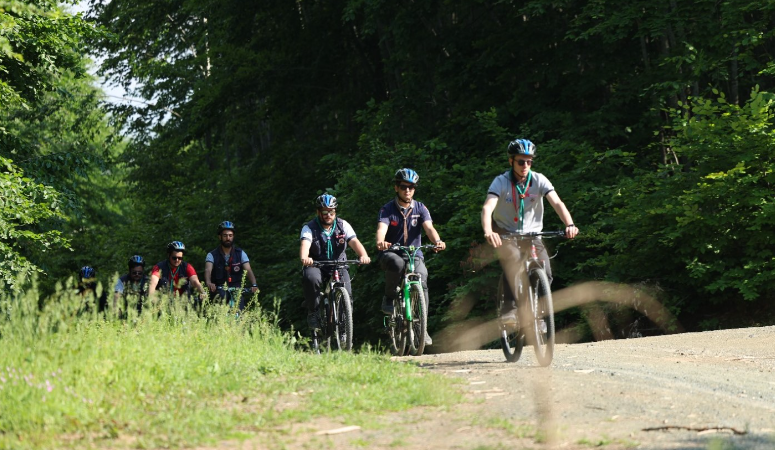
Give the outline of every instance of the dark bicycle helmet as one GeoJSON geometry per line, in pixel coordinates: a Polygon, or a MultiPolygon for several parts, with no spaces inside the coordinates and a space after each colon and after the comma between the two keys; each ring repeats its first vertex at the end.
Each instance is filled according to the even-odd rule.
{"type": "Polygon", "coordinates": [[[180,251],[181,252],[185,252],[185,246],[182,242],[178,241],[173,241],[168,244],[167,249],[168,253],[180,251]]]}
{"type": "Polygon", "coordinates": [[[338,207],[338,203],[337,198],[329,194],[322,194],[316,198],[315,203],[317,209],[335,209],[338,207]]]}
{"type": "Polygon", "coordinates": [[[218,233],[216,234],[220,235],[224,230],[230,230],[235,231],[235,227],[232,221],[224,221],[219,224],[218,229],[218,233]]]}
{"type": "Polygon", "coordinates": [[[95,278],[96,276],[96,270],[90,266],[84,266],[80,269],[79,274],[79,280],[90,279],[95,278]]]}
{"type": "Polygon", "coordinates": [[[144,267],[145,266],[145,262],[143,258],[139,255],[133,255],[133,256],[129,258],[128,265],[128,266],[130,270],[134,267],[139,265],[144,267]]]}
{"type": "Polygon", "coordinates": [[[394,178],[396,183],[403,181],[408,183],[417,184],[419,180],[419,174],[415,171],[411,169],[407,168],[400,168],[395,174],[394,178]]]}
{"type": "Polygon", "coordinates": [[[520,155],[531,156],[536,157],[536,148],[534,144],[529,140],[525,139],[515,139],[509,143],[508,148],[508,154],[511,156],[520,155]]]}

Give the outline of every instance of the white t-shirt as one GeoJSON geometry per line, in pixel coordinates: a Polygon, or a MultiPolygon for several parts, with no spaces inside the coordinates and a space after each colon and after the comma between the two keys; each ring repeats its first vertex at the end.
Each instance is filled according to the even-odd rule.
{"type": "Polygon", "coordinates": [[[525,192],[523,217],[520,217],[519,212],[520,205],[519,190],[513,186],[511,179],[511,169],[495,178],[488,189],[488,194],[498,195],[498,201],[493,212],[493,221],[500,228],[509,232],[542,232],[544,208],[543,198],[554,189],[550,181],[542,174],[533,171],[529,186],[517,185],[525,192]],[[516,203],[513,197],[516,193],[516,203]]]}

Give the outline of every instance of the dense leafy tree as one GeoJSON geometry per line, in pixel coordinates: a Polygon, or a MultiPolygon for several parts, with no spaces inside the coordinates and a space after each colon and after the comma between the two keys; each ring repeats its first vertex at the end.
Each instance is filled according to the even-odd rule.
{"type": "MultiPolygon", "coordinates": [[[[312,214],[311,200],[324,189],[340,197],[342,215],[353,224],[370,251],[377,209],[393,195],[389,177],[400,166],[413,166],[423,177],[417,197],[427,203],[450,250],[430,259],[433,329],[438,329],[449,306],[465,299],[481,305],[472,312],[483,313],[498,271],[480,237],[479,210],[489,181],[506,168],[504,145],[516,135],[529,137],[540,145],[536,170],[548,175],[582,228],[583,238],[562,248],[555,287],[590,278],[645,283],[661,288],[662,299],[677,313],[696,315],[708,294],[721,303],[772,296],[765,250],[770,244],[749,238],[771,215],[766,199],[767,171],[753,176],[751,161],[772,164],[768,91],[772,90],[773,4],[747,0],[682,2],[535,0],[524,2],[338,0],[331,2],[255,2],[183,0],[151,2],[93,0],[90,16],[110,34],[93,42],[108,55],[102,71],[146,102],[121,105],[113,113],[128,119],[133,142],[122,157],[129,172],[129,199],[144,231],[142,247],[151,251],[173,238],[185,240],[195,265],[214,244],[214,225],[227,218],[239,224],[238,238],[254,260],[266,301],[281,298],[285,325],[300,322],[297,250],[298,229],[312,214]],[[693,233],[694,211],[706,211],[733,186],[749,188],[747,199],[724,205],[729,218],[693,233]],[[735,166],[713,166],[724,148],[735,166]],[[742,272],[726,271],[712,256],[723,255],[727,267],[743,267],[742,272]],[[745,218],[743,228],[730,218],[738,213],[745,218]],[[745,240],[744,251],[733,245],[745,240]]],[[[380,327],[376,310],[382,283],[379,270],[361,268],[356,283],[356,315],[373,330],[380,327]]],[[[560,225],[549,213],[547,228],[560,225]]],[[[119,243],[124,251],[136,244],[119,243]]]]}

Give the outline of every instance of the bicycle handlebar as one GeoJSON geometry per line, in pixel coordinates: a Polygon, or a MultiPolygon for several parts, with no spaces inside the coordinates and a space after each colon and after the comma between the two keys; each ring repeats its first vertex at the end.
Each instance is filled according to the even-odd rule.
{"type": "Polygon", "coordinates": [[[358,260],[346,260],[342,261],[315,261],[312,266],[314,267],[333,266],[340,267],[352,265],[358,265],[363,264],[358,260]]]}
{"type": "Polygon", "coordinates": [[[253,290],[249,287],[244,288],[238,287],[229,287],[225,288],[222,286],[217,286],[215,291],[228,292],[234,292],[241,291],[244,293],[249,293],[253,290]]]}
{"type": "Polygon", "coordinates": [[[415,249],[433,249],[437,248],[435,244],[426,244],[418,246],[403,246],[398,244],[394,244],[386,250],[409,250],[411,251],[415,249]]]}
{"type": "Polygon", "coordinates": [[[558,230],[556,231],[532,232],[516,232],[500,234],[501,239],[520,239],[538,237],[566,237],[566,234],[564,230],[558,230]]]}

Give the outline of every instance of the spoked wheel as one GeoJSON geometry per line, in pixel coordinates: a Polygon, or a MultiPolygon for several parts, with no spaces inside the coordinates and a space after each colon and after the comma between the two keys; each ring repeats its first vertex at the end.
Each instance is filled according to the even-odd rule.
{"type": "Polygon", "coordinates": [[[408,332],[409,353],[414,356],[419,356],[423,354],[425,343],[425,336],[427,324],[427,310],[425,301],[424,292],[420,284],[412,284],[410,287],[410,307],[412,319],[408,332]]]}
{"type": "Polygon", "coordinates": [[[341,287],[335,288],[332,296],[333,300],[332,316],[333,334],[333,342],[336,348],[343,351],[348,351],[352,350],[353,336],[352,309],[349,295],[346,289],[341,287]]]}
{"type": "Polygon", "coordinates": [[[547,275],[542,268],[531,269],[529,274],[530,284],[529,295],[529,299],[532,311],[532,324],[529,332],[539,366],[547,366],[552,363],[555,340],[555,328],[552,297],[547,275]]]}
{"type": "Polygon", "coordinates": [[[394,356],[403,356],[406,350],[406,345],[407,335],[405,331],[405,327],[404,312],[405,308],[402,301],[399,299],[394,300],[394,313],[388,318],[389,322],[388,327],[390,351],[394,356]]]}
{"type": "MultiPolygon", "coordinates": [[[[497,294],[497,318],[499,325],[501,346],[505,357],[508,362],[516,362],[520,358],[525,341],[525,336],[517,321],[513,323],[504,323],[501,319],[501,315],[507,292],[508,286],[505,280],[505,274],[500,277],[497,294]]],[[[520,314],[517,314],[517,320],[520,314]]]]}

